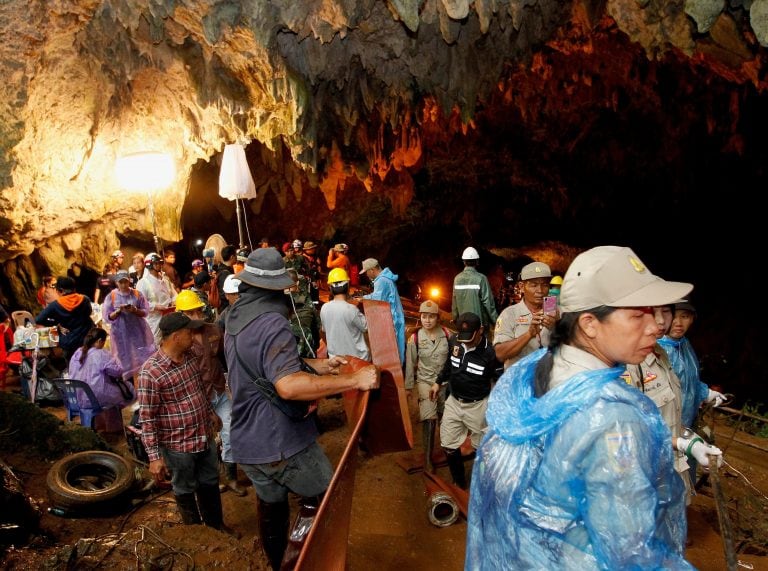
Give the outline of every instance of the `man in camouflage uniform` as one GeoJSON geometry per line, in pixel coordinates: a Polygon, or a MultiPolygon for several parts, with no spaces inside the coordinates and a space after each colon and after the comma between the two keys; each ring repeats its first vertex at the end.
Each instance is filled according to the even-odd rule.
{"type": "Polygon", "coordinates": [[[288,270],[292,269],[296,271],[298,278],[298,295],[303,296],[305,300],[310,298],[309,289],[309,283],[310,269],[309,264],[306,258],[302,253],[302,242],[297,239],[292,242],[292,247],[287,250],[284,259],[285,265],[288,270]]]}
{"type": "MultiPolygon", "coordinates": [[[[292,305],[289,315],[290,327],[296,339],[300,357],[316,358],[316,353],[319,346],[320,336],[320,320],[319,315],[308,294],[300,293],[298,283],[289,289],[292,300],[292,305]]],[[[288,268],[288,274],[296,281],[297,273],[292,268],[288,268]]]]}

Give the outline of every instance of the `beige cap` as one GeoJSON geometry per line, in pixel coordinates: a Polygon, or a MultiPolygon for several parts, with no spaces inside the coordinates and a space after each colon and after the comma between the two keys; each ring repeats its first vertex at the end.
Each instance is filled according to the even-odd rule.
{"type": "Polygon", "coordinates": [[[666,281],[653,274],[630,248],[614,246],[599,246],[584,252],[575,258],[565,275],[560,297],[561,311],[565,313],[583,311],[601,306],[618,307],[638,307],[668,305],[684,297],[693,289],[693,284],[666,281]]]}
{"type": "Polygon", "coordinates": [[[419,309],[419,313],[426,313],[439,314],[439,308],[438,304],[431,300],[426,300],[421,304],[419,309]]]}
{"type": "Polygon", "coordinates": [[[369,259],[365,259],[362,263],[362,271],[365,272],[369,270],[378,266],[379,266],[379,262],[376,259],[372,258],[367,258],[369,259]]]}
{"type": "Polygon", "coordinates": [[[551,277],[551,272],[550,268],[547,264],[540,262],[532,262],[523,267],[521,271],[521,279],[522,281],[539,278],[547,278],[551,277]]]}

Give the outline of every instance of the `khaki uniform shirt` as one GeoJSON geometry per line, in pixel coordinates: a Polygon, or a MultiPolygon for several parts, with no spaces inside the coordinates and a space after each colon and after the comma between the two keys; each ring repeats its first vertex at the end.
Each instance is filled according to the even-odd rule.
{"type": "MultiPolygon", "coordinates": [[[[504,309],[497,320],[493,341],[495,345],[516,339],[526,335],[532,321],[532,313],[524,301],[520,302],[504,309]]],[[[549,329],[543,327],[538,338],[534,337],[523,348],[518,355],[505,360],[504,365],[505,369],[527,355],[543,347],[548,347],[551,333],[549,329]]]]}
{"type": "MultiPolygon", "coordinates": [[[[681,423],[682,405],[681,386],[680,381],[672,368],[667,355],[663,348],[657,344],[654,349],[640,365],[628,365],[627,370],[622,377],[627,383],[634,386],[640,390],[656,404],[663,419],[670,430],[674,441],[681,435],[682,427],[681,423]]],[[[685,454],[675,449],[675,470],[681,474],[689,470],[685,454]]],[[[689,478],[683,478],[688,484],[689,478]]]]}

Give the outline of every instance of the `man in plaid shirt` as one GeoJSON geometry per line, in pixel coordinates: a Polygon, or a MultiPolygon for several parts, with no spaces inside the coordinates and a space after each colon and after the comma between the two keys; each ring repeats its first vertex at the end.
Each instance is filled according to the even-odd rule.
{"type": "Polygon", "coordinates": [[[191,350],[193,346],[192,330],[203,326],[204,320],[193,320],[178,311],[162,316],[158,327],[161,335],[160,348],[143,365],[138,376],[139,421],[141,425],[142,439],[150,461],[149,470],[156,480],[160,481],[170,474],[173,491],[184,524],[203,524],[218,529],[223,529],[222,507],[218,486],[218,457],[214,436],[221,424],[213,410],[204,390],[199,369],[199,359],[191,350]]]}

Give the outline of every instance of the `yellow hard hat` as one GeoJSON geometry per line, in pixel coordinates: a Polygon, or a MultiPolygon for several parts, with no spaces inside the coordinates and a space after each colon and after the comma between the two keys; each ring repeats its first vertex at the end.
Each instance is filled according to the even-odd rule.
{"type": "Polygon", "coordinates": [[[176,311],[184,311],[196,309],[204,307],[204,304],[198,295],[194,291],[188,290],[183,290],[178,295],[176,299],[176,311]]]}
{"type": "Polygon", "coordinates": [[[329,272],[328,277],[327,283],[330,284],[346,281],[350,279],[345,269],[341,268],[334,268],[329,272]]]}
{"type": "Polygon", "coordinates": [[[562,285],[563,281],[563,277],[555,275],[550,281],[550,285],[562,285]]]}

